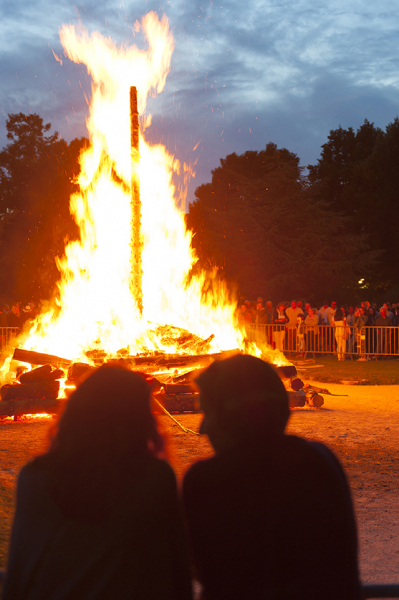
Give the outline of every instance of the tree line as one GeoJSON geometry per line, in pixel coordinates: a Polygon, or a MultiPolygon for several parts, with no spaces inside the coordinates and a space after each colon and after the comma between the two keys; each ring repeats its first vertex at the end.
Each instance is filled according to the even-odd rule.
{"type": "MultiPolygon", "coordinates": [[[[260,294],[274,301],[302,296],[315,303],[335,298],[342,302],[360,299],[378,300],[399,293],[399,264],[396,258],[396,217],[399,170],[399,122],[397,118],[383,131],[367,121],[357,130],[339,128],[330,132],[316,165],[308,165],[308,172],[301,168],[296,154],[269,142],[263,151],[248,151],[241,155],[233,153],[220,160],[220,166],[213,170],[211,182],[198,187],[186,215],[187,227],[193,231],[193,245],[199,260],[193,270],[217,268],[220,276],[236,284],[242,297],[255,298],[260,294]]],[[[58,274],[55,257],[62,255],[67,241],[78,238],[79,231],[69,212],[69,196],[77,191],[75,182],[79,171],[79,154],[88,142],[84,137],[68,143],[56,133],[50,134],[51,125],[36,114],[26,115],[20,113],[9,115],[6,123],[8,143],[0,153],[0,296],[2,300],[40,301],[52,297],[58,274]]]]}

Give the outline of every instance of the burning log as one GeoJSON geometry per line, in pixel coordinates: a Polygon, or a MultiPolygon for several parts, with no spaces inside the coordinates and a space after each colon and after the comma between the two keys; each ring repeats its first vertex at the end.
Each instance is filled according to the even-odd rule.
{"type": "Polygon", "coordinates": [[[49,378],[52,371],[52,366],[49,364],[37,368],[27,372],[20,374],[18,378],[21,383],[26,383],[43,380],[49,378]]]}
{"type": "Polygon", "coordinates": [[[139,124],[137,104],[137,89],[133,85],[130,89],[130,107],[131,129],[131,203],[132,224],[131,253],[131,271],[130,286],[133,297],[141,314],[143,309],[142,296],[142,264],[141,260],[142,250],[141,221],[141,211],[140,188],[138,173],[139,155],[139,124]]]}
{"type": "Polygon", "coordinates": [[[193,335],[195,334],[190,334],[190,337],[181,346],[183,349],[188,348],[192,352],[197,354],[201,354],[206,352],[206,351],[210,346],[210,344],[214,338],[214,334],[210,335],[207,339],[203,340],[193,335]],[[198,338],[196,341],[195,338],[198,338]]]}
{"type": "Polygon", "coordinates": [[[31,371],[25,372],[21,374],[18,378],[21,383],[28,383],[37,381],[50,380],[55,380],[64,378],[65,374],[62,369],[58,369],[52,370],[51,365],[46,365],[36,368],[31,371]]]}
{"type": "Polygon", "coordinates": [[[24,362],[34,365],[40,365],[57,364],[65,366],[69,366],[72,362],[71,360],[52,355],[37,352],[23,349],[19,348],[15,348],[13,356],[13,360],[24,362]]]}
{"type": "Polygon", "coordinates": [[[6,385],[2,386],[0,393],[2,402],[3,401],[22,399],[44,399],[42,398],[56,399],[58,395],[60,384],[58,380],[52,380],[46,379],[22,384],[6,385]]]}
{"type": "Polygon", "coordinates": [[[90,365],[86,363],[72,363],[68,369],[67,380],[72,382],[78,380],[83,376],[91,372],[95,371],[97,367],[90,365]]]}
{"type": "Polygon", "coordinates": [[[216,360],[221,360],[234,355],[240,352],[238,348],[234,350],[211,354],[191,355],[180,355],[182,354],[166,355],[162,354],[155,356],[143,356],[131,357],[134,361],[134,366],[140,366],[140,369],[144,369],[146,366],[150,367],[155,366],[167,368],[175,368],[188,366],[192,367],[199,366],[207,366],[216,360]]]}

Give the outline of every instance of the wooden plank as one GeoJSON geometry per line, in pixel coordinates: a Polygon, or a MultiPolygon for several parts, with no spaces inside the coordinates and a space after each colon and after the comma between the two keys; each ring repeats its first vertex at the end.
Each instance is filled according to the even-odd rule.
{"type": "Polygon", "coordinates": [[[67,366],[73,363],[68,359],[62,358],[58,356],[27,350],[20,348],[15,348],[13,356],[13,360],[24,362],[34,365],[38,365],[57,364],[67,366]]]}

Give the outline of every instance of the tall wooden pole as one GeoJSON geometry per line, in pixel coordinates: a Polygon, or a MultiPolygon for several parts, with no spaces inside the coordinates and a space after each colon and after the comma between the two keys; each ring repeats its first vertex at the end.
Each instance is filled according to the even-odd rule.
{"type": "Polygon", "coordinates": [[[140,198],[139,165],[139,124],[137,104],[137,89],[133,85],[130,89],[130,107],[131,129],[131,213],[132,217],[131,238],[131,271],[130,286],[132,294],[135,300],[141,315],[143,309],[142,294],[142,262],[141,258],[142,250],[141,221],[141,202],[140,198]]]}

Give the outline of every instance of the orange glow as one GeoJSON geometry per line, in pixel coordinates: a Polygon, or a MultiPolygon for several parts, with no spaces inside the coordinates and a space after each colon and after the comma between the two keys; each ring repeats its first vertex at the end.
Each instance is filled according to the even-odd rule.
{"type": "MultiPolygon", "coordinates": [[[[206,346],[206,354],[244,347],[244,334],[237,324],[235,316],[236,304],[225,286],[217,280],[215,273],[203,273],[188,280],[188,274],[196,259],[191,246],[191,233],[185,229],[184,213],[177,207],[185,205],[185,194],[173,187],[172,178],[176,173],[184,183],[194,170],[171,156],[162,145],[150,145],[145,138],[145,129],[151,124],[151,115],[146,113],[147,98],[163,92],[175,43],[165,14],[160,21],[154,12],[150,12],[135,24],[135,31],[146,37],[147,49],[143,51],[135,46],[117,45],[110,39],[71,25],[61,26],[60,37],[65,53],[73,62],[85,64],[92,79],[91,101],[87,126],[91,145],[80,157],[81,172],[78,181],[80,192],[71,198],[70,210],[80,228],[81,240],[66,245],[65,256],[56,260],[61,275],[53,307],[37,317],[23,348],[56,355],[76,361],[88,362],[87,351],[99,349],[112,356],[124,348],[131,355],[161,351],[168,353],[196,353],[198,338],[204,339],[214,336],[206,346]],[[141,118],[139,177],[142,208],[142,278],[143,312],[139,313],[129,287],[131,268],[131,164],[129,90],[132,85],[136,86],[138,94],[138,108],[141,118]],[[182,343],[182,329],[196,336],[193,343],[182,343]]],[[[273,363],[287,364],[283,354],[269,350],[273,363]]],[[[253,345],[249,351],[258,356],[266,351],[253,345]]]]}

